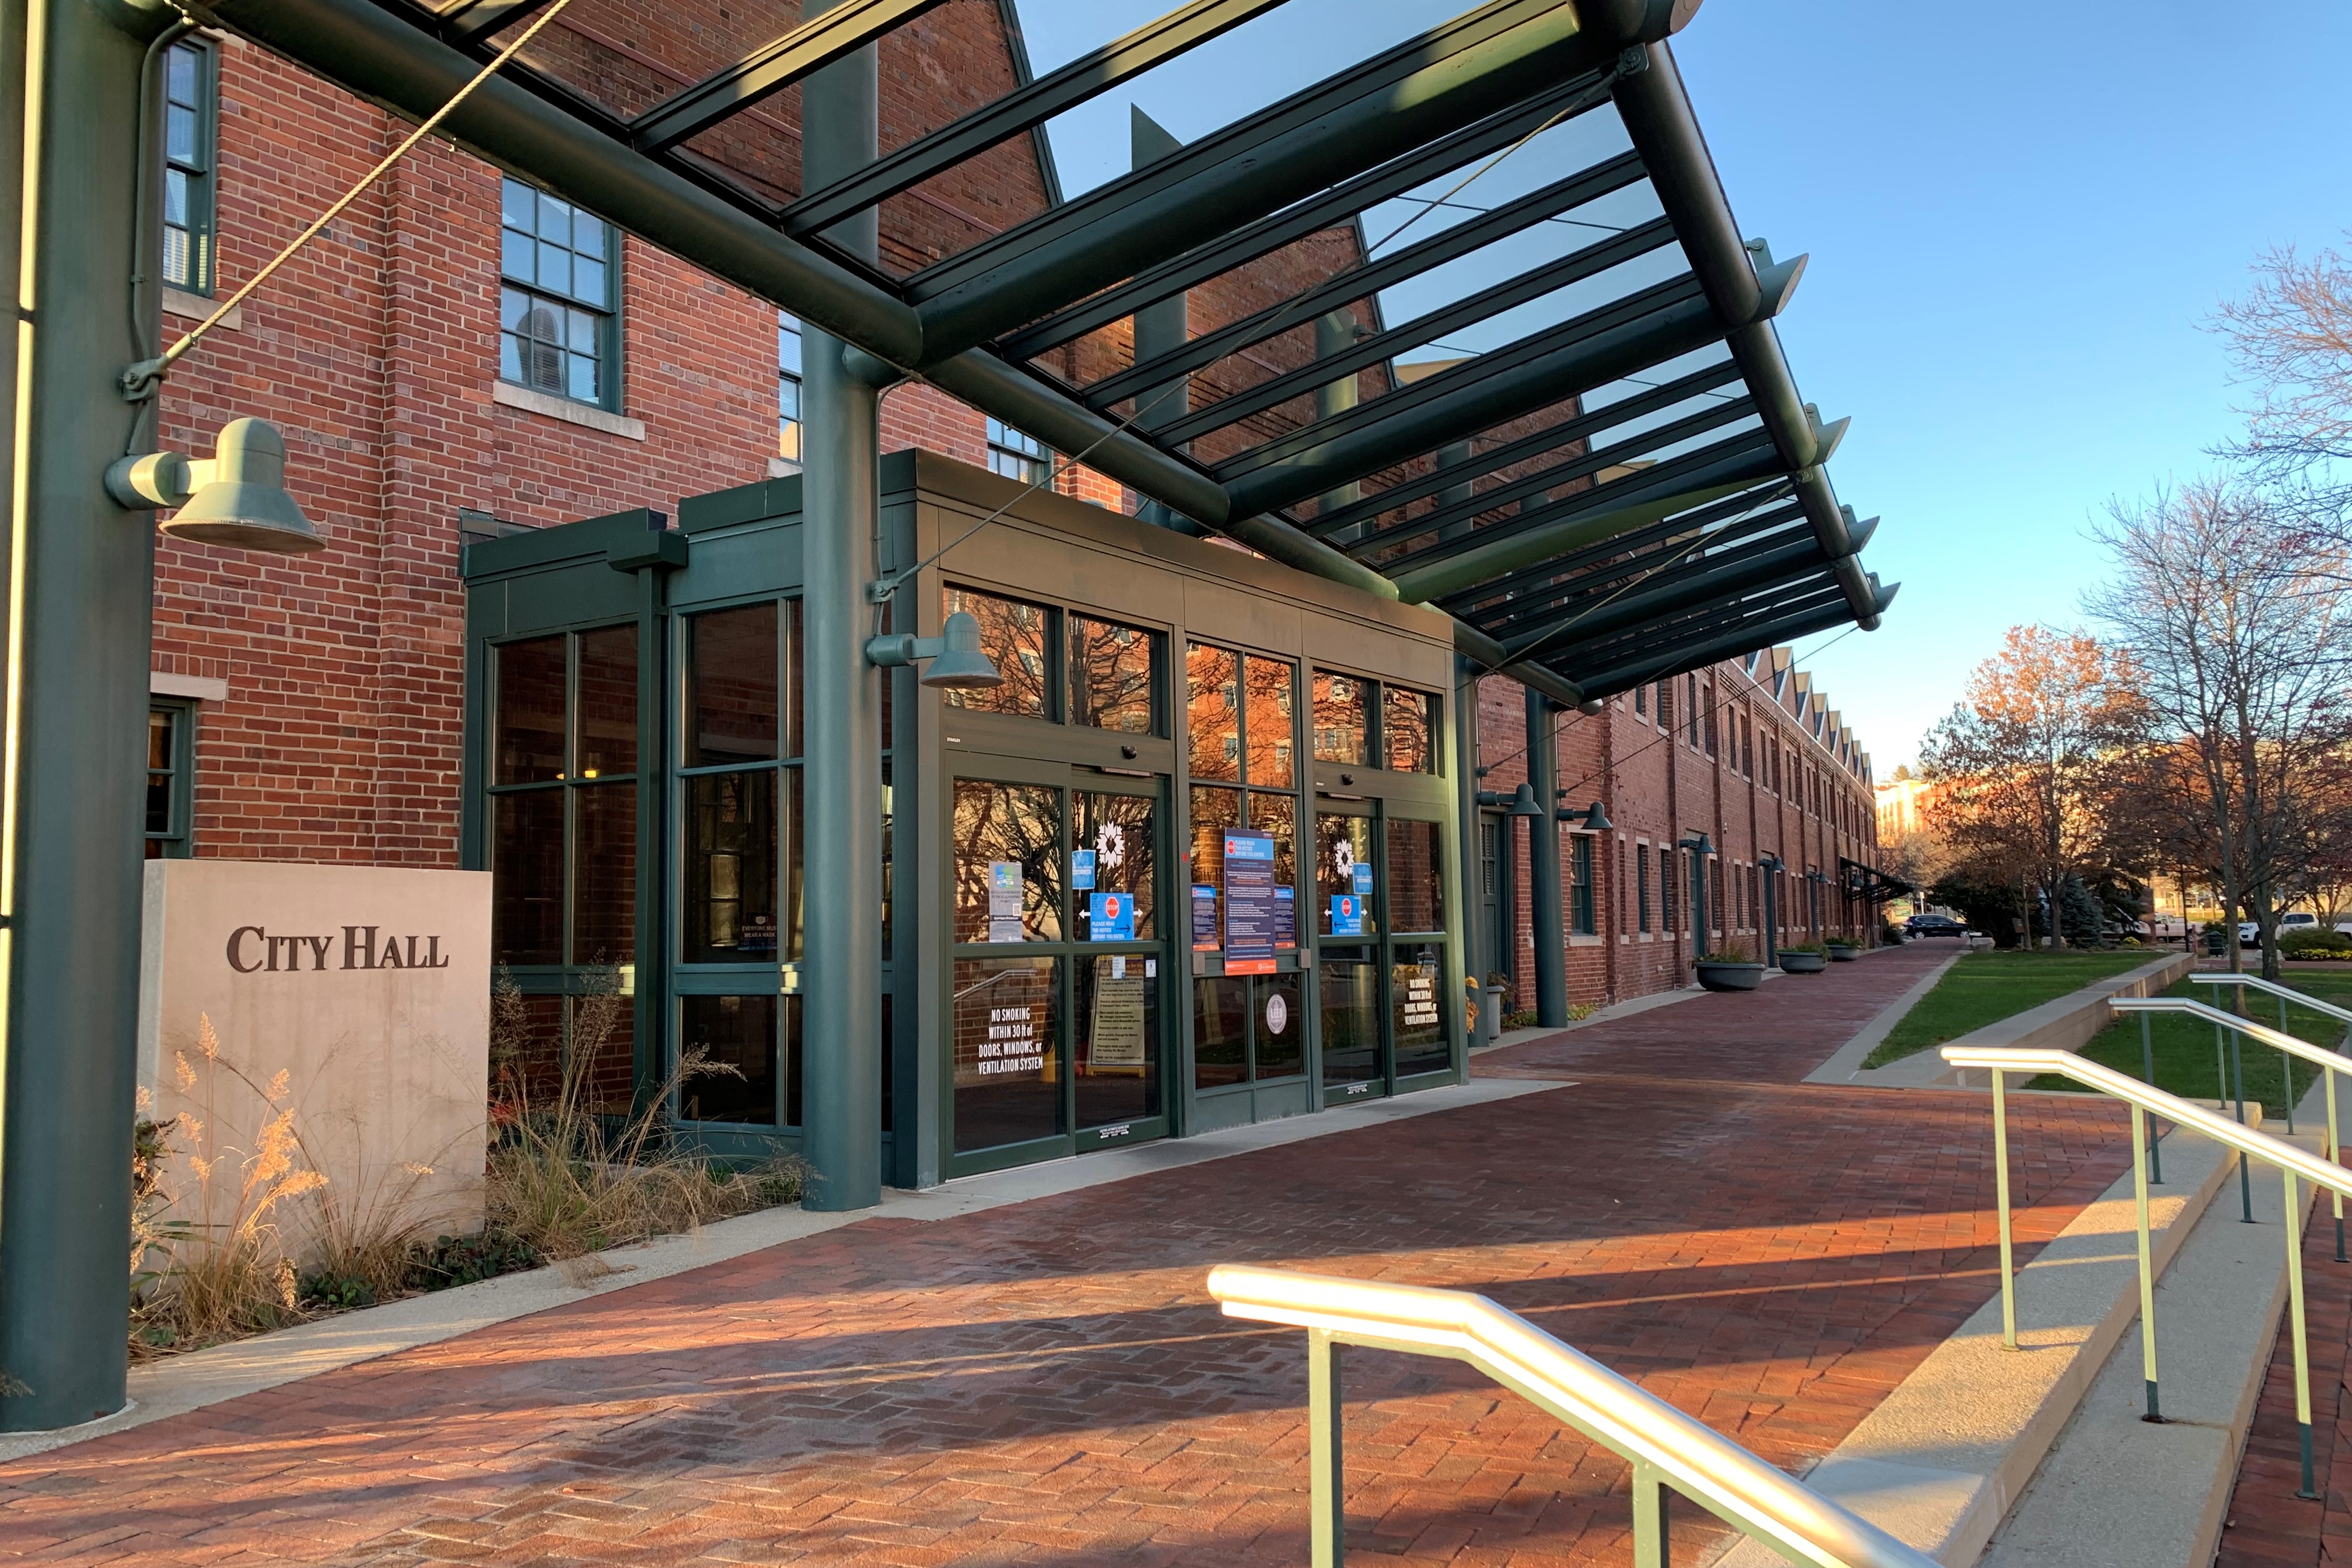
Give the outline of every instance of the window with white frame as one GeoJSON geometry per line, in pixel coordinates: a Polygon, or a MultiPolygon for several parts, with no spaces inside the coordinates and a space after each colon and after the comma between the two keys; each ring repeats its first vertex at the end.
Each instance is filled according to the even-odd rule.
{"type": "Polygon", "coordinates": [[[1044,445],[1030,436],[991,417],[987,422],[988,466],[992,472],[1031,485],[1044,485],[1051,474],[1051,458],[1044,445]]]}
{"type": "Polygon", "coordinates": [[[779,457],[796,465],[803,459],[802,401],[802,344],[800,324],[795,317],[780,313],[778,330],[779,457]]]}

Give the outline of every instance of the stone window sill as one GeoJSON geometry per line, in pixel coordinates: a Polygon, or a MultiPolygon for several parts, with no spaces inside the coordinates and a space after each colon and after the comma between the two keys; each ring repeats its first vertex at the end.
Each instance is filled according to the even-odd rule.
{"type": "MultiPolygon", "coordinates": [[[[207,319],[217,307],[217,301],[206,297],[165,286],[162,292],[162,308],[165,313],[198,321],[207,319]]],[[[217,330],[237,331],[241,329],[242,309],[241,304],[228,312],[218,324],[217,330]]]]}
{"type": "Polygon", "coordinates": [[[639,442],[647,439],[643,421],[499,380],[491,384],[493,403],[639,442]]]}

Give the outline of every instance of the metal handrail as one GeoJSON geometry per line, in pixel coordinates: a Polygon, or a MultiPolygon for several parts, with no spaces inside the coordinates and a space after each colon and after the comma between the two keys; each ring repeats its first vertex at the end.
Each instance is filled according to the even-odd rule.
{"type": "MultiPolygon", "coordinates": [[[[2224,1029],[2281,1051],[2287,1131],[2294,1134],[2294,1084],[2284,1058],[2299,1058],[2322,1068],[2327,1123],[2326,1157],[2332,1163],[2342,1163],[2336,1079],[2337,1074],[2352,1073],[2352,1060],[2336,1051],[2185,997],[2111,997],[2109,1005],[2116,1011],[2142,1014],[2143,1050],[2150,1083],[2154,1078],[2147,1015],[2169,1012],[2214,1023],[2217,1030],[2217,1075],[2221,1070],[2219,1037],[2224,1029]]],[[[2332,1199],[2336,1237],[2336,1262],[2347,1262],[2344,1194],[2337,1192],[2332,1199]]],[[[2240,1167],[2243,1217],[2252,1224],[2250,1184],[2242,1153],[2240,1167]]],[[[2237,1120],[2245,1121],[2242,1068],[2237,1072],[2237,1120]]],[[[2160,1158],[2154,1179],[2161,1183],[2160,1158]]],[[[2289,992],[2288,998],[2310,1001],[2289,992]]],[[[2315,1010],[2336,1011],[2321,1005],[2315,1010]]]]}
{"type": "Polygon", "coordinates": [[[1799,1482],[1727,1438],[1518,1316],[1477,1293],[1222,1264],[1210,1272],[1207,1288],[1230,1317],[1304,1327],[1308,1332],[1312,1568],[1339,1568],[1344,1552],[1339,1346],[1355,1345],[1461,1360],[1632,1464],[1636,1568],[1666,1568],[1669,1487],[1795,1563],[1826,1568],[1934,1568],[1934,1560],[1799,1482]]]}
{"type": "Polygon", "coordinates": [[[2237,972],[2198,972],[2185,977],[2193,983],[2253,988],[2279,997],[2284,1002],[2300,1005],[2311,1010],[2352,1025],[2352,1012],[2266,978],[2237,972]]]}
{"type": "Polygon", "coordinates": [[[1990,1069],[1995,1120],[1996,1190],[2005,1349],[2017,1349],[2013,1258],[2007,1151],[2005,1076],[2010,1072],[2059,1074],[2131,1106],[2146,1420],[2160,1423],[2148,1208],[2147,1118],[2151,1112],[2280,1170],[2283,1180],[2286,1259],[2302,1462],[2301,1498],[2315,1499],[2307,1341],[2302,1268],[2302,1226],[2295,1187],[2298,1177],[2340,1195],[2352,1194],[2352,1170],[2072,1052],[2040,1048],[1952,1046],[1941,1048],[1942,1058],[1955,1067],[1990,1069]]]}

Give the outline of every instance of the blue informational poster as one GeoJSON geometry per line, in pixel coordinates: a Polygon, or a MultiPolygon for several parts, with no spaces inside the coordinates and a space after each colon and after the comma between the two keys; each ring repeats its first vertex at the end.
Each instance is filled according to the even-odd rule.
{"type": "Polygon", "coordinates": [[[1083,891],[1093,889],[1096,880],[1097,852],[1091,849],[1073,850],[1071,863],[1073,890],[1083,891]]]}
{"type": "Polygon", "coordinates": [[[1276,910],[1275,945],[1277,950],[1294,950],[1297,945],[1296,895],[1293,888],[1278,886],[1275,889],[1276,910]]]}
{"type": "Polygon", "coordinates": [[[1274,879],[1275,847],[1270,833],[1233,830],[1223,836],[1226,904],[1224,919],[1225,970],[1227,973],[1273,973],[1276,931],[1276,916],[1274,879]]]}
{"type": "Polygon", "coordinates": [[[1089,940],[1096,942],[1134,941],[1134,910],[1131,896],[1119,892],[1094,892],[1089,897],[1089,940]]]}
{"type": "Polygon", "coordinates": [[[1194,952],[1215,952],[1219,946],[1217,889],[1213,885],[1195,884],[1192,886],[1192,942],[1194,952]]]}
{"type": "Polygon", "coordinates": [[[1369,898],[1373,891],[1373,871],[1370,863],[1360,861],[1352,866],[1352,891],[1359,898],[1369,898]]]}
{"type": "Polygon", "coordinates": [[[1331,895],[1330,900],[1331,934],[1335,936],[1360,936],[1363,934],[1362,901],[1354,895],[1331,895]]]}

